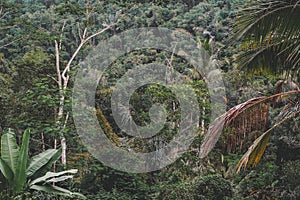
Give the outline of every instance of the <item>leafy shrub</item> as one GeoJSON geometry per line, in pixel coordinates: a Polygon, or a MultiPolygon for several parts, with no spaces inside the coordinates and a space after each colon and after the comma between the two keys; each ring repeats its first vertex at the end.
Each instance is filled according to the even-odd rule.
{"type": "Polygon", "coordinates": [[[288,186],[289,189],[293,190],[297,188],[297,186],[300,190],[299,185],[300,187],[300,161],[298,160],[294,160],[296,161],[287,161],[283,166],[282,173],[283,175],[282,180],[285,185],[288,186]]]}
{"type": "Polygon", "coordinates": [[[232,187],[230,181],[225,179],[219,174],[210,174],[205,176],[204,176],[197,179],[194,183],[194,187],[195,197],[194,199],[199,199],[204,200],[208,199],[213,200],[217,200],[228,199],[226,198],[232,197],[232,187]]]}
{"type": "Polygon", "coordinates": [[[205,199],[214,200],[220,200],[224,199],[231,198],[233,194],[232,189],[231,183],[218,174],[213,174],[215,175],[210,174],[205,176],[199,177],[191,181],[185,181],[168,185],[163,187],[157,199],[163,199],[172,200],[179,199],[200,200],[207,200],[205,199]]]}
{"type": "Polygon", "coordinates": [[[182,183],[170,184],[162,188],[158,197],[158,199],[172,200],[181,199],[190,199],[190,200],[194,199],[194,193],[192,185],[188,182],[184,182],[186,183],[182,183]]]}

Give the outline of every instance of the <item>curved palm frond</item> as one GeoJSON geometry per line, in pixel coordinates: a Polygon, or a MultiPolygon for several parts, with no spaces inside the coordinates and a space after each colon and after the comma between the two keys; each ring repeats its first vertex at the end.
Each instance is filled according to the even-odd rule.
{"type": "MultiPolygon", "coordinates": [[[[234,129],[235,136],[238,137],[242,136],[245,137],[252,132],[257,130],[261,130],[263,131],[266,126],[266,122],[268,115],[268,107],[276,98],[298,94],[300,94],[300,90],[293,90],[291,91],[283,92],[267,97],[259,97],[250,99],[247,101],[232,108],[218,118],[211,124],[205,137],[203,140],[200,151],[200,157],[205,158],[215,145],[218,140],[220,135],[225,127],[233,127],[234,129]]],[[[255,159],[248,163],[258,162],[264,151],[266,145],[261,146],[258,150],[256,146],[261,145],[261,142],[254,142],[253,146],[248,150],[249,152],[251,148],[251,152],[256,151],[260,157],[256,156],[255,159]],[[258,143],[254,147],[255,143],[258,143]]],[[[256,140],[260,140],[266,142],[265,144],[267,144],[268,135],[264,133],[256,140]]],[[[270,129],[272,130],[279,125],[274,125],[275,127],[270,129]]],[[[248,159],[251,154],[252,153],[245,153],[249,154],[248,159]]],[[[244,138],[239,138],[242,140],[244,138]]],[[[296,98],[299,99],[299,97],[296,98]]],[[[238,143],[235,144],[238,145],[238,143]]]]}
{"type": "Polygon", "coordinates": [[[262,0],[253,2],[251,7],[240,11],[235,28],[235,34],[234,39],[238,40],[242,39],[241,49],[243,52],[237,59],[238,64],[242,67],[246,66],[248,70],[253,71],[257,70],[258,68],[263,69],[269,72],[278,73],[284,73],[293,74],[299,78],[300,72],[299,68],[300,64],[300,25],[299,21],[300,17],[300,0],[262,0]]]}
{"type": "MultiPolygon", "coordinates": [[[[267,116],[265,108],[262,110],[261,104],[266,102],[268,97],[256,97],[258,98],[253,98],[239,105],[235,106],[219,117],[210,125],[207,133],[202,143],[200,150],[200,157],[202,158],[206,157],[208,153],[212,150],[218,140],[221,133],[222,133],[223,129],[232,125],[239,125],[234,127],[235,136],[238,137],[248,130],[253,130],[258,127],[261,128],[262,121],[266,121],[267,116]],[[258,113],[259,110],[259,116],[261,117],[255,119],[252,117],[255,112],[258,113]],[[245,122],[247,121],[247,123],[243,123],[240,127],[239,119],[245,122]]],[[[240,137],[240,142],[243,138],[240,137]]]]}
{"type": "Polygon", "coordinates": [[[275,129],[275,128],[279,126],[286,121],[294,117],[298,114],[300,113],[300,107],[298,106],[286,116],[261,135],[261,136],[257,138],[240,160],[237,166],[237,172],[238,174],[243,166],[246,167],[244,168],[251,166],[256,166],[264,153],[270,138],[271,131],[275,129]]]}

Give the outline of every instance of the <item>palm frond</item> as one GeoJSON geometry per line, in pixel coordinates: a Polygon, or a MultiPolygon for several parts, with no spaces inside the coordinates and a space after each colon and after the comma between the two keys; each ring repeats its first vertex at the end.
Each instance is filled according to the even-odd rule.
{"type": "MultiPolygon", "coordinates": [[[[225,127],[232,126],[234,130],[234,134],[233,137],[236,137],[235,142],[239,141],[239,143],[242,142],[243,138],[247,136],[243,133],[254,131],[262,128],[263,123],[265,127],[267,115],[268,110],[264,109],[263,110],[261,106],[264,102],[267,97],[256,97],[258,98],[253,98],[243,103],[233,107],[224,114],[217,119],[209,126],[208,133],[206,134],[201,146],[200,153],[201,158],[205,157],[211,150],[215,145],[218,140],[220,135],[225,127]],[[259,114],[253,118],[253,115],[255,112],[259,114]],[[264,123],[261,122],[264,121],[264,123]]],[[[264,105],[265,108],[269,107],[264,105]]],[[[229,138],[226,139],[229,140],[229,138]]]]}
{"type": "Polygon", "coordinates": [[[238,40],[242,38],[249,39],[255,39],[258,41],[263,37],[267,37],[269,33],[273,33],[273,36],[284,36],[288,39],[295,38],[296,34],[299,33],[299,29],[300,29],[298,20],[300,15],[299,8],[300,10],[300,4],[298,0],[282,0],[278,1],[274,0],[273,1],[267,0],[260,0],[252,3],[252,7],[244,9],[239,12],[238,17],[237,23],[234,29],[235,33],[235,37],[234,38],[238,40]]]}
{"type": "Polygon", "coordinates": [[[218,141],[219,137],[225,127],[232,127],[234,131],[233,137],[237,138],[234,145],[236,145],[243,141],[244,138],[248,137],[249,134],[254,131],[260,130],[264,131],[267,121],[269,104],[276,98],[280,96],[286,96],[295,94],[300,93],[300,90],[294,90],[292,91],[284,92],[267,97],[259,97],[250,99],[247,101],[232,108],[215,120],[209,127],[208,131],[203,140],[200,150],[200,157],[202,158],[206,157],[218,141]]]}
{"type": "MultiPolygon", "coordinates": [[[[286,91],[297,90],[299,90],[299,86],[294,82],[292,81],[288,81],[280,80],[275,83],[275,87],[274,94],[278,94],[286,91]]],[[[285,101],[287,101],[281,97],[283,96],[279,96],[273,99],[273,103],[272,104],[273,108],[279,103],[285,101]]]]}
{"type": "Polygon", "coordinates": [[[247,152],[244,155],[240,160],[237,166],[237,172],[238,174],[243,166],[246,168],[252,165],[252,166],[256,166],[260,160],[267,146],[270,136],[271,131],[286,121],[292,118],[298,114],[300,113],[299,105],[296,110],[285,117],[280,121],[273,126],[265,132],[259,137],[254,141],[253,145],[251,145],[247,152]]]}
{"type": "Polygon", "coordinates": [[[240,50],[245,51],[237,58],[238,64],[242,67],[248,67],[245,69],[252,71],[259,68],[265,69],[269,72],[278,73],[285,73],[294,74],[295,78],[300,78],[300,73],[299,69],[300,63],[300,25],[298,20],[300,19],[300,2],[297,0],[282,0],[278,1],[262,0],[253,2],[251,7],[240,11],[235,28],[234,29],[235,33],[234,40],[243,40],[242,46],[247,47],[240,50]]]}
{"type": "Polygon", "coordinates": [[[245,168],[250,166],[251,165],[256,166],[260,160],[266,148],[269,141],[270,136],[270,132],[269,130],[265,132],[260,136],[254,142],[249,148],[248,150],[243,156],[240,160],[237,166],[237,172],[238,174],[243,166],[245,167],[245,168]]]}

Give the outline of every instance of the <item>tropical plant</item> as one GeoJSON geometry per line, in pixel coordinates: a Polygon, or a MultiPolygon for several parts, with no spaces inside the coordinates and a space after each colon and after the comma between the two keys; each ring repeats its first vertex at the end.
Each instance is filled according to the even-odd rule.
{"type": "Polygon", "coordinates": [[[239,56],[237,60],[241,68],[245,68],[253,72],[258,71],[262,72],[277,73],[289,75],[299,79],[300,77],[300,38],[300,26],[299,22],[300,14],[300,2],[297,0],[261,0],[253,2],[250,7],[242,10],[239,15],[235,28],[236,35],[233,39],[242,39],[241,48],[244,52],[239,56]]]}
{"type": "Polygon", "coordinates": [[[300,114],[299,96],[300,90],[299,90],[294,90],[280,93],[267,97],[258,97],[247,100],[247,101],[235,106],[219,117],[211,124],[201,146],[200,157],[203,158],[210,152],[217,142],[218,138],[225,128],[230,128],[233,132],[232,136],[227,137],[227,142],[233,139],[236,146],[238,145],[242,146],[244,141],[249,139],[249,135],[257,131],[263,132],[254,141],[240,160],[237,166],[237,172],[240,172],[242,167],[256,166],[260,160],[265,151],[270,138],[271,132],[286,121],[300,114]],[[278,98],[285,97],[290,97],[288,102],[277,117],[277,122],[270,128],[266,130],[267,126],[266,125],[268,118],[269,108],[271,104],[277,101],[278,103],[278,98]]]}
{"type": "MultiPolygon", "coordinates": [[[[234,39],[242,39],[241,49],[245,51],[237,57],[237,62],[240,67],[245,67],[248,71],[273,73],[278,74],[284,74],[296,79],[299,78],[300,72],[299,64],[300,46],[299,38],[300,28],[298,21],[300,14],[300,2],[296,0],[284,0],[280,1],[272,0],[262,0],[253,2],[251,6],[241,11],[235,27],[235,35],[234,39]]],[[[299,88],[292,82],[295,86],[293,91],[279,93],[285,81],[281,81],[275,90],[275,95],[268,97],[264,97],[252,98],[241,104],[235,106],[217,119],[210,127],[201,147],[201,157],[205,157],[216,143],[224,127],[228,127],[232,133],[230,137],[227,137],[227,141],[231,141],[235,145],[243,146],[243,142],[253,136],[251,134],[258,131],[262,133],[253,143],[241,159],[237,166],[237,173],[241,170],[242,166],[256,166],[263,154],[269,141],[271,132],[280,125],[300,113],[299,102],[299,96],[297,96],[284,107],[277,118],[277,122],[270,128],[266,130],[270,104],[278,102],[283,96],[300,93],[299,88]]]]}
{"type": "Polygon", "coordinates": [[[25,130],[23,135],[21,147],[19,147],[16,140],[15,134],[12,129],[9,129],[4,132],[1,138],[1,156],[0,160],[1,180],[1,192],[5,192],[9,194],[9,196],[14,196],[22,192],[33,190],[37,190],[71,197],[74,196],[81,198],[85,198],[84,196],[78,193],[74,193],[66,189],[53,185],[59,182],[72,178],[73,174],[77,173],[77,169],[73,169],[55,173],[49,171],[53,164],[61,155],[61,149],[49,149],[39,154],[34,156],[30,159],[28,159],[29,144],[30,134],[30,130],[25,130]]]}

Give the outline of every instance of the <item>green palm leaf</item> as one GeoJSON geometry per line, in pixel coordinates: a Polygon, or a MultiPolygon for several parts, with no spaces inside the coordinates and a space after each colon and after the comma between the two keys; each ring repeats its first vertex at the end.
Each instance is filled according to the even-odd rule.
{"type": "Polygon", "coordinates": [[[78,172],[78,170],[76,169],[70,169],[72,170],[68,170],[56,173],[52,172],[47,172],[46,175],[45,175],[34,180],[30,182],[30,185],[35,185],[36,183],[45,182],[49,179],[52,178],[58,177],[66,174],[74,174],[78,172]]]}
{"type": "Polygon", "coordinates": [[[53,157],[59,150],[53,149],[49,149],[31,158],[29,165],[26,171],[26,175],[29,177],[33,176],[34,174],[50,161],[53,157]]]}
{"type": "Polygon", "coordinates": [[[9,166],[5,163],[6,162],[1,159],[3,158],[0,158],[0,168],[1,172],[8,182],[11,184],[12,180],[14,179],[14,175],[12,171],[9,166]]]}
{"type": "Polygon", "coordinates": [[[30,130],[25,130],[23,135],[21,148],[19,154],[18,165],[15,178],[16,186],[16,192],[20,192],[23,188],[26,181],[26,171],[28,156],[28,150],[30,135],[30,130]]]}
{"type": "Polygon", "coordinates": [[[61,148],[57,150],[48,162],[39,168],[38,170],[34,172],[35,173],[29,176],[31,179],[35,179],[45,174],[50,170],[51,170],[52,167],[55,162],[60,158],[62,153],[62,149],[61,148]]]}
{"type": "Polygon", "coordinates": [[[243,48],[240,49],[244,51],[237,59],[239,65],[243,68],[250,69],[251,73],[255,69],[261,68],[269,72],[294,74],[298,79],[300,75],[299,67],[300,65],[300,57],[299,59],[300,51],[300,25],[298,20],[300,19],[300,2],[296,0],[284,0],[278,1],[262,0],[253,2],[251,7],[241,11],[235,27],[235,34],[234,39],[237,40],[242,39],[244,43],[242,43],[243,48]]]}
{"type": "Polygon", "coordinates": [[[9,166],[15,176],[17,170],[19,154],[19,148],[16,142],[16,140],[14,132],[13,133],[12,129],[7,129],[9,130],[5,131],[1,138],[1,157],[4,162],[9,166]]]}

